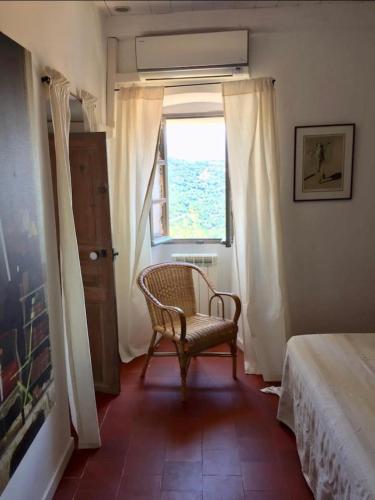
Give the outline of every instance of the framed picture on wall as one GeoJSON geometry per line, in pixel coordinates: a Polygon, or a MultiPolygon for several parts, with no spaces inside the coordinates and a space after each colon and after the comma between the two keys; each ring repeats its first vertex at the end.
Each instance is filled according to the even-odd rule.
{"type": "Polygon", "coordinates": [[[355,130],[355,124],[344,124],[340,125],[301,126],[295,127],[294,172],[294,201],[307,201],[351,199],[352,194],[353,161],[355,130]]]}

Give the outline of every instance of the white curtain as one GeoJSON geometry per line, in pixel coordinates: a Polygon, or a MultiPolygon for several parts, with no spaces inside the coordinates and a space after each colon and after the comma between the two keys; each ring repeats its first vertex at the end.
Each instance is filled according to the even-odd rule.
{"type": "Polygon", "coordinates": [[[232,206],[234,222],[234,249],[237,286],[243,305],[243,312],[241,320],[241,331],[244,347],[246,373],[261,373],[266,381],[276,381],[281,379],[283,361],[288,333],[288,315],[284,281],[279,194],[279,166],[275,110],[275,98],[272,78],[257,79],[223,83],[223,93],[227,139],[229,168],[232,196],[232,206]]]}
{"type": "Polygon", "coordinates": [[[88,92],[82,89],[78,89],[78,96],[82,102],[82,106],[84,122],[84,130],[87,132],[94,132],[98,131],[97,110],[96,112],[97,102],[97,98],[88,92]]]}
{"type": "Polygon", "coordinates": [[[116,96],[115,134],[110,166],[111,205],[114,245],[119,254],[115,264],[116,291],[118,315],[119,349],[122,361],[126,362],[146,352],[151,336],[151,327],[145,301],[136,284],[136,278],[139,271],[151,263],[151,253],[149,223],[149,213],[151,201],[151,192],[157,143],[162,111],[164,89],[158,88],[129,87],[121,89],[116,96]]]}
{"type": "Polygon", "coordinates": [[[47,67],[47,73],[51,79],[49,87],[55,146],[58,205],[60,244],[60,266],[65,336],[67,355],[67,368],[69,397],[72,420],[78,435],[78,443],[80,448],[100,447],[100,437],[98,424],[89,344],[84,294],[73,213],[69,156],[69,130],[70,126],[69,89],[69,82],[59,73],[47,67]]]}

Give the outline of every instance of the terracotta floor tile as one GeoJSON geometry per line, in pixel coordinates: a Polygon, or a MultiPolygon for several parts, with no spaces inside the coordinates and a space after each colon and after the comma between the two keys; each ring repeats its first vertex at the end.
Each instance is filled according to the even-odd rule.
{"type": "Polygon", "coordinates": [[[291,494],[293,500],[311,500],[314,498],[310,489],[301,472],[297,472],[295,473],[290,473],[285,476],[285,481],[289,486],[289,490],[291,494]]]}
{"type": "Polygon", "coordinates": [[[244,437],[251,438],[266,438],[270,436],[272,430],[269,422],[265,421],[264,416],[254,411],[247,414],[242,415],[236,419],[236,424],[235,422],[237,437],[240,438],[244,437]]]}
{"type": "Polygon", "coordinates": [[[119,416],[115,417],[107,415],[102,424],[100,433],[103,441],[110,439],[123,440],[125,444],[129,442],[130,434],[130,426],[133,419],[127,419],[119,416]]]}
{"type": "Polygon", "coordinates": [[[160,494],[156,496],[152,496],[150,497],[149,493],[130,493],[132,494],[127,493],[125,497],[120,495],[116,496],[116,500],[160,500],[160,494]]]}
{"type": "Polygon", "coordinates": [[[190,491],[186,492],[180,491],[162,491],[161,496],[161,500],[202,500],[202,492],[198,491],[196,492],[190,491]]]}
{"type": "Polygon", "coordinates": [[[120,481],[123,468],[123,464],[110,460],[97,460],[93,458],[88,460],[82,479],[80,481],[80,489],[96,489],[107,492],[112,494],[116,493],[120,481]]]}
{"type": "Polygon", "coordinates": [[[231,476],[203,476],[203,500],[244,500],[244,491],[241,477],[231,476]]]}
{"type": "Polygon", "coordinates": [[[239,452],[241,461],[246,462],[277,462],[279,459],[279,454],[277,445],[276,441],[269,437],[264,437],[260,438],[256,437],[242,437],[238,439],[239,447],[239,452]]]}
{"type": "Polygon", "coordinates": [[[201,462],[165,462],[164,467],[162,481],[162,490],[166,491],[170,490],[175,491],[202,491],[202,466],[201,462]]]}
{"type": "Polygon", "coordinates": [[[161,494],[161,476],[151,476],[145,475],[141,476],[137,475],[126,474],[122,479],[118,491],[117,495],[119,499],[126,499],[134,497],[142,497],[152,499],[159,499],[161,494]]]}
{"type": "Polygon", "coordinates": [[[234,424],[232,424],[217,422],[213,418],[213,421],[207,424],[203,432],[203,436],[202,447],[207,450],[218,449],[236,448],[238,443],[237,441],[236,432],[234,424]]]}
{"type": "Polygon", "coordinates": [[[73,500],[116,500],[116,493],[106,488],[100,487],[94,485],[90,487],[84,486],[80,486],[75,495],[73,500]]]}
{"type": "Polygon", "coordinates": [[[193,428],[197,423],[193,423],[189,426],[188,424],[184,426],[176,427],[176,421],[172,426],[173,430],[167,435],[166,460],[177,462],[181,461],[200,462],[202,461],[202,435],[200,427],[193,428]]]}
{"type": "Polygon", "coordinates": [[[203,475],[241,475],[241,464],[239,458],[238,449],[230,449],[228,448],[224,450],[204,450],[203,455],[203,475]]]}
{"type": "MultiPolygon", "coordinates": [[[[160,358],[152,361],[144,383],[139,378],[144,362],[144,356],[121,367],[122,392],[118,397],[97,395],[97,404],[101,426],[102,448],[98,450],[76,451],[73,455],[55,496],[55,500],[74,500],[93,500],[157,500],[215,500],[236,498],[250,500],[312,500],[312,496],[302,474],[293,433],[276,420],[277,398],[262,393],[258,390],[266,385],[260,376],[244,375],[243,358],[240,352],[238,366],[238,382],[231,378],[230,359],[201,358],[192,362],[188,379],[189,391],[187,403],[181,403],[179,371],[176,358],[160,358]]],[[[159,349],[170,350],[170,346],[161,345],[159,349]]]]}
{"type": "Polygon", "coordinates": [[[54,497],[55,500],[72,500],[79,486],[79,478],[63,478],[60,482],[57,490],[54,497]]]}
{"type": "Polygon", "coordinates": [[[202,455],[201,444],[196,442],[186,443],[172,442],[168,443],[167,447],[166,456],[166,461],[171,461],[200,462],[202,459],[202,455]]]}
{"type": "Polygon", "coordinates": [[[283,475],[278,464],[267,462],[242,462],[242,475],[244,483],[244,489],[251,491],[283,491],[287,489],[287,484],[285,483],[283,475]]]}
{"type": "Polygon", "coordinates": [[[91,450],[74,450],[70,460],[67,467],[64,472],[64,477],[74,478],[78,478],[82,477],[88,458],[92,455],[93,451],[91,450]]]}
{"type": "Polygon", "coordinates": [[[90,460],[98,461],[103,460],[104,462],[113,461],[118,465],[119,461],[123,465],[129,445],[129,442],[124,442],[122,438],[118,439],[111,438],[109,439],[103,440],[101,448],[92,451],[90,458],[90,460]]]}
{"type": "Polygon", "coordinates": [[[295,452],[296,450],[296,444],[295,437],[293,433],[289,428],[277,421],[275,426],[273,424],[271,431],[273,439],[277,442],[278,449],[283,450],[295,452]]]}
{"type": "Polygon", "coordinates": [[[136,475],[142,476],[143,475],[152,476],[161,475],[163,471],[163,466],[166,452],[156,449],[140,447],[140,448],[131,446],[128,451],[123,472],[123,474],[136,475]]]}
{"type": "Polygon", "coordinates": [[[182,404],[179,402],[177,407],[174,408],[168,419],[167,426],[168,434],[176,433],[179,434],[183,430],[185,434],[188,433],[192,438],[201,437],[203,429],[204,423],[201,418],[193,414],[189,414],[189,409],[190,405],[188,403],[182,404]]]}
{"type": "Polygon", "coordinates": [[[289,493],[285,491],[272,491],[274,492],[266,491],[245,491],[245,500],[291,500],[291,497],[289,493]]]}
{"type": "Polygon", "coordinates": [[[306,486],[302,487],[292,487],[291,492],[291,500],[314,500],[314,497],[310,489],[306,486]]]}
{"type": "Polygon", "coordinates": [[[106,394],[100,393],[96,393],[96,403],[98,414],[99,425],[101,425],[103,422],[110,404],[115,398],[114,396],[106,394]]]}
{"type": "Polygon", "coordinates": [[[135,427],[133,431],[130,436],[130,441],[131,445],[140,448],[142,447],[156,449],[160,451],[164,450],[166,445],[166,429],[163,427],[157,426],[156,427],[154,423],[150,423],[150,426],[143,425],[141,426],[135,427]]]}
{"type": "Polygon", "coordinates": [[[281,465],[285,470],[285,472],[292,472],[298,470],[300,473],[301,467],[297,450],[297,449],[294,445],[294,448],[286,449],[279,449],[279,460],[281,465]]]}
{"type": "Polygon", "coordinates": [[[294,499],[297,499],[299,494],[303,499],[313,498],[309,488],[303,475],[297,451],[296,449],[291,449],[289,450],[283,450],[279,455],[280,468],[285,476],[286,481],[289,485],[290,490],[294,499]]]}

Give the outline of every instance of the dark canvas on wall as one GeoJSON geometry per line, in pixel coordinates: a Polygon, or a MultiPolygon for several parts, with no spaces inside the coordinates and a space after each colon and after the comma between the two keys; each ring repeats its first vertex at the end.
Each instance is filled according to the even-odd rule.
{"type": "Polygon", "coordinates": [[[3,490],[33,441],[53,405],[53,384],[50,349],[48,308],[46,286],[44,228],[42,220],[40,174],[34,162],[28,101],[27,66],[30,57],[25,49],[4,35],[0,33],[0,245],[0,492],[3,490]]]}

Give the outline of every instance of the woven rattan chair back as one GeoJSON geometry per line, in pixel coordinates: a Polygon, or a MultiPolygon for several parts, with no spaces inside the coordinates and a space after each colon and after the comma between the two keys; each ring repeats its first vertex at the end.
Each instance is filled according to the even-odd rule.
{"type": "MultiPolygon", "coordinates": [[[[154,266],[143,273],[143,281],[145,285],[150,292],[160,303],[181,308],[187,317],[196,314],[196,302],[192,272],[193,268],[189,266],[177,264],[166,264],[158,266],[154,266]]],[[[162,314],[159,308],[154,305],[149,299],[147,302],[153,326],[159,325],[163,324],[162,314]]]]}

